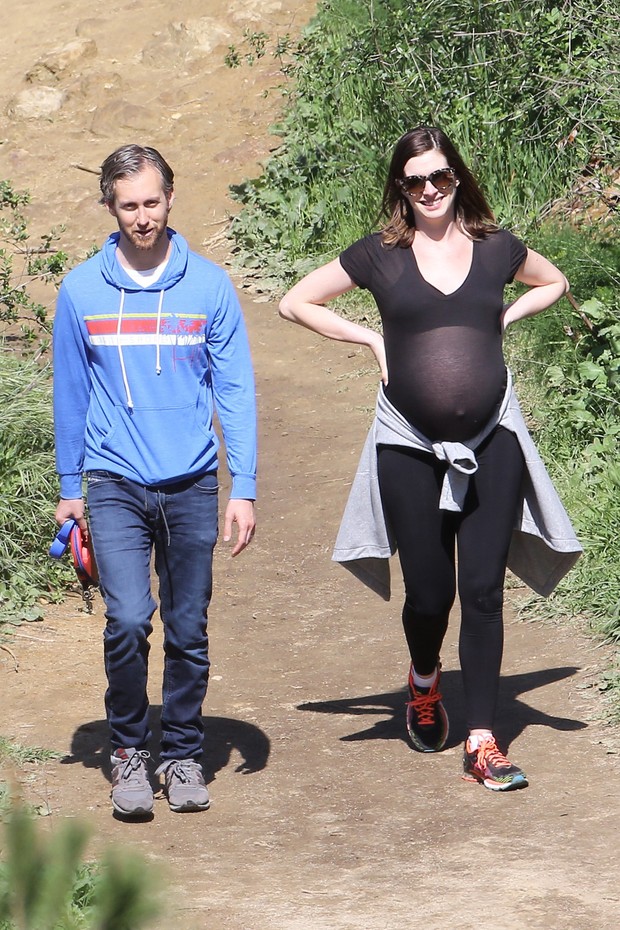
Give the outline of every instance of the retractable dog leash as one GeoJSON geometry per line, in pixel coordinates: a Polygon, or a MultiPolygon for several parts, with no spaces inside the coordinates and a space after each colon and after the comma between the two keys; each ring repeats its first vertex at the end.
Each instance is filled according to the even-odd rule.
{"type": "Polygon", "coordinates": [[[70,549],[75,572],[82,588],[82,596],[86,611],[92,614],[95,589],[99,586],[99,578],[96,564],[90,541],[85,544],[81,529],[75,520],[71,519],[64,523],[56,535],[49,549],[49,554],[52,558],[59,559],[70,549]]]}

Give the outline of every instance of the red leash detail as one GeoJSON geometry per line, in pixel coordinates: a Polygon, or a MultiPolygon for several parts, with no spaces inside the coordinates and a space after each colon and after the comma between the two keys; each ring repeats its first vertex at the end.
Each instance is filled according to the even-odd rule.
{"type": "Polygon", "coordinates": [[[76,523],[73,527],[70,534],[70,543],[74,566],[78,578],[85,589],[99,584],[99,576],[90,539],[85,544],[80,527],[76,523]]]}

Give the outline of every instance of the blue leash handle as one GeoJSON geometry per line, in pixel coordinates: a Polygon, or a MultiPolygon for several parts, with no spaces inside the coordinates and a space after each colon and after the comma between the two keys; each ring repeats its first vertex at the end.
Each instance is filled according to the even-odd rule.
{"type": "Polygon", "coordinates": [[[69,546],[71,533],[77,522],[73,519],[68,519],[62,526],[56,535],[49,549],[49,555],[55,559],[60,559],[64,554],[69,546]]]}

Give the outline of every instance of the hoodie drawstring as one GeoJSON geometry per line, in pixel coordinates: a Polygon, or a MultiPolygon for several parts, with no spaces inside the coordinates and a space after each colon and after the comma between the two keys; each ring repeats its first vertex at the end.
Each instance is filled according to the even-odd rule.
{"type": "Polygon", "coordinates": [[[157,339],[156,346],[156,374],[161,375],[161,334],[160,329],[162,308],[163,304],[164,292],[163,288],[160,292],[158,307],[156,338],[157,339]]]}
{"type": "Polygon", "coordinates": [[[127,403],[129,410],[133,410],[133,402],[127,377],[121,341],[121,337],[122,321],[125,297],[125,290],[121,287],[121,296],[118,316],[117,329],[117,344],[122,375],[124,387],[125,387],[127,403]]]}
{"type": "MultiPolygon", "coordinates": [[[[125,299],[125,289],[121,288],[121,294],[117,325],[117,344],[124,388],[125,386],[127,405],[129,410],[133,410],[134,405],[129,385],[123,353],[121,334],[122,330],[122,323],[125,299]]],[[[156,363],[155,370],[157,375],[161,375],[161,322],[164,293],[163,288],[159,294],[156,330],[156,363]]]]}

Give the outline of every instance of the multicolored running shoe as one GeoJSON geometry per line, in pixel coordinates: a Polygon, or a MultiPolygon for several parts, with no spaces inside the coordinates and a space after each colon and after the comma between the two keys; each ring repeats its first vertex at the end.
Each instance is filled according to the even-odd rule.
{"type": "Polygon", "coordinates": [[[437,679],[431,688],[419,688],[414,685],[413,672],[413,664],[410,669],[408,683],[410,699],[407,703],[406,720],[408,733],[414,748],[421,752],[438,752],[444,747],[448,736],[449,726],[448,718],[442,702],[442,696],[439,689],[441,670],[440,663],[437,668],[437,679]]]}
{"type": "Polygon", "coordinates": [[[485,787],[495,791],[506,791],[527,787],[528,781],[524,772],[517,766],[509,762],[497,746],[495,738],[491,735],[481,737],[480,742],[477,748],[472,748],[469,739],[465,743],[463,759],[463,778],[467,781],[482,783],[485,787]]]}

